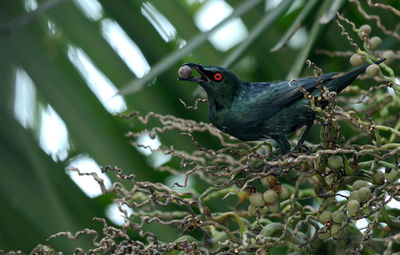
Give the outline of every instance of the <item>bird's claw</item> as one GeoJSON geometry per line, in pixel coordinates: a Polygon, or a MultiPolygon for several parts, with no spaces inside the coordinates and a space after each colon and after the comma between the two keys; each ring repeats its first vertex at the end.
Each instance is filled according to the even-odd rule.
{"type": "Polygon", "coordinates": [[[292,153],[296,153],[294,154],[301,153],[306,153],[308,156],[312,151],[312,149],[303,144],[298,145],[291,151],[289,152],[292,153]]]}

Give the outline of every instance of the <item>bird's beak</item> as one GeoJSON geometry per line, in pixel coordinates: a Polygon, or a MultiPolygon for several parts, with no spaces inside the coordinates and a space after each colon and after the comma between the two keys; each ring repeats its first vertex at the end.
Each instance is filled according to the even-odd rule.
{"type": "Polygon", "coordinates": [[[200,76],[201,77],[196,77],[192,75],[191,76],[186,78],[181,77],[177,80],[185,81],[188,81],[200,83],[209,82],[210,80],[207,75],[202,65],[197,64],[193,63],[186,63],[181,66],[181,67],[186,66],[188,66],[193,69],[197,71],[200,76]]]}

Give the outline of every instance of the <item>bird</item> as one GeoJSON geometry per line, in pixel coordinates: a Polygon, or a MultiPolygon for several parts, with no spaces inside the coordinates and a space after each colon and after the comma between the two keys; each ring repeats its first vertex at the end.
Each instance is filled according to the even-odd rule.
{"type": "MultiPolygon", "coordinates": [[[[312,77],[300,78],[290,84],[290,80],[267,82],[248,82],[240,80],[235,74],[224,67],[191,63],[184,63],[178,70],[179,76],[178,80],[198,83],[206,91],[208,98],[208,118],[215,127],[224,132],[243,141],[257,141],[270,138],[276,141],[281,150],[279,156],[289,153],[291,148],[286,135],[302,127],[306,126],[294,150],[301,149],[317,115],[310,105],[309,101],[304,96],[305,91],[309,92],[314,98],[322,92],[320,84],[327,88],[330,92],[334,91],[338,94],[355,80],[357,76],[365,72],[368,64],[339,76],[337,72],[323,74],[318,77],[312,77]],[[192,75],[193,68],[200,76],[192,75]]],[[[374,62],[380,64],[384,59],[374,62]]],[[[321,107],[326,107],[327,101],[321,107]]]]}

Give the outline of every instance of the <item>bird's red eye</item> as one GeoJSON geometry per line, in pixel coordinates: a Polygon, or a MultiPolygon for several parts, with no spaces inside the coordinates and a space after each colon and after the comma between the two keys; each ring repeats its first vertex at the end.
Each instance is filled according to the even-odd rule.
{"type": "Polygon", "coordinates": [[[222,74],[220,73],[215,73],[213,77],[215,81],[221,81],[223,78],[222,74]]]}

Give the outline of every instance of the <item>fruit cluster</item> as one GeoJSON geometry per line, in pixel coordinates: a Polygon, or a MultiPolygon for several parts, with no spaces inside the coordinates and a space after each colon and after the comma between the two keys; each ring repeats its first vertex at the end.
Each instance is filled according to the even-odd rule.
{"type": "MultiPolygon", "coordinates": [[[[360,179],[353,182],[350,194],[344,202],[338,204],[332,203],[328,203],[323,209],[322,205],[318,216],[318,221],[325,225],[319,230],[318,238],[324,240],[329,238],[340,239],[344,237],[346,223],[350,220],[363,218],[368,213],[368,209],[374,196],[380,195],[378,194],[374,194],[375,189],[386,183],[393,183],[398,177],[398,171],[387,167],[384,173],[378,169],[371,175],[370,182],[360,179]]],[[[327,166],[330,168],[325,171],[331,171],[335,174],[342,170],[345,166],[344,161],[347,162],[347,159],[344,160],[341,155],[332,155],[327,160],[327,166]]]]}
{"type": "MultiPolygon", "coordinates": [[[[350,61],[351,65],[355,66],[359,66],[363,64],[366,60],[367,55],[371,51],[377,50],[381,46],[382,42],[381,38],[377,36],[370,37],[372,29],[370,25],[364,24],[358,30],[358,34],[360,38],[364,41],[364,47],[367,52],[358,52],[351,56],[350,61]]],[[[380,69],[377,64],[372,64],[367,67],[366,74],[370,77],[374,77],[379,75],[380,69]]],[[[386,64],[390,64],[393,62],[395,55],[392,50],[388,50],[382,54],[382,58],[387,59],[383,62],[386,64]]]]}
{"type": "Polygon", "coordinates": [[[264,193],[256,192],[250,195],[249,202],[250,200],[250,204],[248,208],[248,215],[253,216],[257,214],[257,210],[263,213],[271,212],[272,213],[278,213],[280,210],[280,204],[279,199],[284,200],[288,199],[291,195],[291,190],[285,185],[277,184],[276,176],[270,175],[261,179],[261,184],[271,189],[266,190],[264,193]]]}

